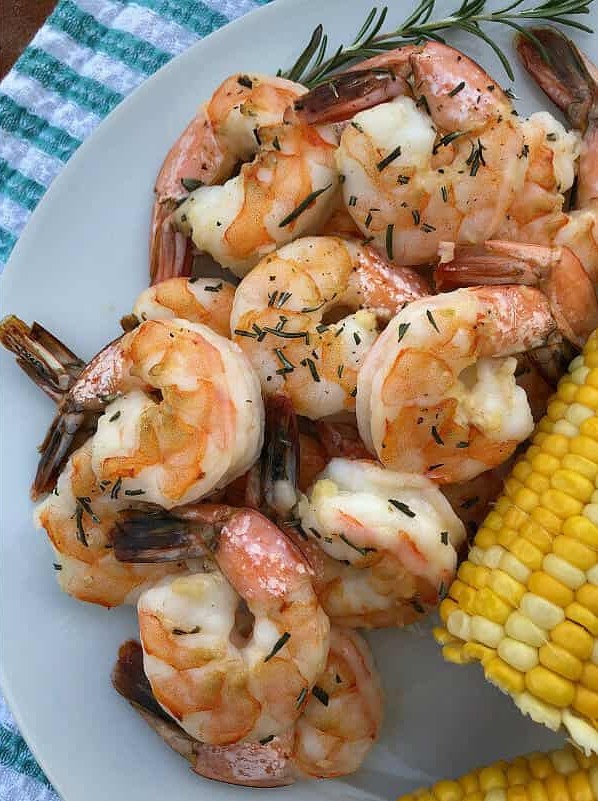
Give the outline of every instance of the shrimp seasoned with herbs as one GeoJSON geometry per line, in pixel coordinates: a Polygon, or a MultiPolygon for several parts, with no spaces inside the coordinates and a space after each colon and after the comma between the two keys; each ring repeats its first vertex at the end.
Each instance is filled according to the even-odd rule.
{"type": "Polygon", "coordinates": [[[257,511],[205,506],[177,510],[176,515],[130,513],[122,517],[114,532],[115,555],[126,562],[172,560],[203,554],[208,544],[218,569],[162,580],[140,597],[138,611],[145,670],[158,703],[193,737],[211,745],[229,745],[241,742],[255,742],[285,732],[300,716],[303,704],[325,667],[329,644],[329,622],[312,588],[310,567],[282,531],[257,511]],[[242,601],[254,618],[250,633],[237,625],[237,611],[242,601]]]}
{"type": "Polygon", "coordinates": [[[365,641],[353,631],[332,626],[330,633],[330,647],[324,672],[318,678],[318,683],[302,703],[302,713],[294,727],[273,738],[264,738],[261,743],[249,742],[227,746],[208,745],[192,739],[173,721],[166,717],[154,697],[143,671],[141,646],[131,640],[121,647],[113,675],[114,686],[140,713],[152,728],[175,750],[190,762],[194,771],[205,777],[233,784],[258,787],[271,787],[292,784],[296,779],[337,777],[352,773],[359,768],[377,738],[382,720],[383,702],[381,686],[369,649],[365,641]]]}
{"type": "Polygon", "coordinates": [[[192,191],[199,187],[223,183],[232,177],[239,162],[246,162],[253,158],[259,147],[259,127],[281,124],[285,110],[306,90],[302,86],[284,79],[255,74],[239,74],[229,77],[218,87],[208,102],[204,104],[169,151],[157,177],[150,240],[150,273],[153,284],[175,276],[189,275],[191,271],[192,253],[189,240],[173,226],[171,215],[192,191]]]}
{"type": "Polygon", "coordinates": [[[243,350],[260,377],[263,391],[268,394],[285,393],[292,401],[298,414],[315,419],[355,408],[355,392],[358,371],[367,352],[378,336],[379,324],[387,321],[406,303],[428,294],[430,290],[425,280],[409,268],[395,269],[367,246],[333,237],[306,237],[289,244],[262,260],[240,284],[235,294],[231,320],[233,339],[243,350]],[[352,312],[336,322],[328,324],[325,320],[337,310],[352,312]]]}
{"type": "Polygon", "coordinates": [[[358,378],[357,415],[360,433],[366,445],[388,468],[422,474],[442,484],[468,480],[506,460],[533,429],[533,419],[524,390],[517,386],[514,373],[518,364],[513,355],[548,344],[554,336],[560,337],[550,304],[542,291],[524,286],[491,286],[462,289],[415,301],[398,314],[385,330],[367,356],[358,378]]]}
{"type": "Polygon", "coordinates": [[[52,489],[79,430],[94,420],[98,426],[92,441],[92,467],[99,481],[120,482],[123,491],[139,495],[141,499],[168,508],[180,503],[200,498],[245,472],[259,455],[263,434],[263,407],[258,380],[240,350],[234,345],[205,326],[180,320],[148,320],[106,347],[84,369],[61,402],[55,419],[45,441],[34,487],[35,496],[52,489]]]}
{"type": "Polygon", "coordinates": [[[316,589],[323,605],[332,620],[351,625],[403,625],[405,608],[427,611],[438,603],[454,576],[458,550],[465,540],[465,529],[448,502],[434,483],[420,475],[395,473],[369,461],[334,458],[298,503],[297,514],[304,534],[325,553],[346,569],[336,571],[316,556],[316,589]],[[330,573],[337,574],[331,582],[330,573]]]}

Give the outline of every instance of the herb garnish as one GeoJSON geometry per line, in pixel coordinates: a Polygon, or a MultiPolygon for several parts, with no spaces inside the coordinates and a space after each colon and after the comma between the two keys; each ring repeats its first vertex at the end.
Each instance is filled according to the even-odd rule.
{"type": "Polygon", "coordinates": [[[359,553],[363,556],[365,556],[369,553],[378,551],[375,547],[360,546],[356,545],[348,539],[344,533],[340,533],[339,536],[340,539],[351,548],[359,553]]]}
{"type": "Polygon", "coordinates": [[[288,641],[292,635],[288,632],[284,632],[274,645],[270,653],[264,658],[264,662],[268,662],[272,658],[281,650],[288,641]]]}
{"type": "Polygon", "coordinates": [[[439,433],[436,427],[435,425],[431,426],[431,432],[433,437],[437,444],[443,446],[444,442],[439,433]]]}
{"type": "Polygon", "coordinates": [[[412,518],[416,517],[416,513],[406,504],[402,502],[395,499],[389,499],[389,503],[398,510],[400,511],[408,517],[412,518]]]}
{"type": "Polygon", "coordinates": [[[399,145],[393,150],[389,154],[376,164],[377,170],[380,172],[384,170],[384,169],[401,155],[401,146],[399,145]]]}
{"type": "Polygon", "coordinates": [[[181,178],[181,183],[185,190],[189,192],[192,192],[204,185],[203,181],[198,179],[190,178],[181,178]]]}
{"type": "Polygon", "coordinates": [[[439,329],[433,316],[433,315],[430,309],[426,310],[426,315],[428,319],[428,320],[435,330],[439,333],[439,329]]]}
{"type": "Polygon", "coordinates": [[[332,183],[331,183],[324,187],[313,191],[292,211],[278,224],[280,228],[285,227],[291,223],[301,215],[319,196],[332,187],[332,183]]]}
{"type": "Polygon", "coordinates": [[[312,693],[317,700],[319,700],[324,706],[328,706],[329,702],[329,696],[327,692],[317,685],[312,688],[312,693]]]}
{"type": "Polygon", "coordinates": [[[392,262],[393,256],[393,244],[394,224],[388,224],[386,231],[386,236],[385,243],[388,257],[392,262]]]}
{"type": "Polygon", "coordinates": [[[409,322],[405,323],[400,323],[398,329],[398,342],[399,344],[407,332],[410,326],[409,322]]]}
{"type": "Polygon", "coordinates": [[[461,91],[465,88],[465,83],[466,82],[462,81],[454,87],[448,94],[449,97],[453,97],[455,96],[461,91]]]}

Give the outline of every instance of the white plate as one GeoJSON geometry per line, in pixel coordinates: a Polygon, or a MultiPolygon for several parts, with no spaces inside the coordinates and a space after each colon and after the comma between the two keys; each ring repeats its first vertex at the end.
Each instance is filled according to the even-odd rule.
{"type": "MultiPolygon", "coordinates": [[[[2,277],[0,313],[14,312],[28,321],[38,320],[87,358],[117,333],[119,316],[130,310],[132,300],[147,283],[147,234],[153,181],[164,154],[199,104],[226,75],[238,70],[270,71],[292,62],[318,22],[345,42],[356,32],[372,0],[279,0],[210,36],[165,67],[124,102],[80,149],[51,188],[28,224],[2,277]]],[[[22,731],[46,773],[66,801],[161,801],[173,794],[177,801],[195,801],[274,792],[236,789],[195,777],[181,758],[172,753],[112,689],[109,676],[120,642],[136,634],[134,610],[127,608],[108,611],[76,602],[60,592],[53,578],[51,553],[44,535],[33,530],[28,490],[36,462],[36,448],[52,416],[52,407],[2,351],[0,359],[2,389],[1,420],[1,530],[2,686],[22,731]]],[[[480,668],[448,666],[427,631],[389,631],[369,635],[387,694],[385,731],[362,770],[348,780],[304,783],[282,791],[290,801],[312,799],[392,798],[416,785],[459,773],[493,760],[559,744],[560,739],[521,717],[509,701],[482,680],[480,668]]],[[[524,114],[548,105],[520,71],[515,83],[524,114]]],[[[461,38],[465,51],[481,61],[502,82],[506,78],[488,48],[461,38]]],[[[598,43],[581,34],[577,40],[597,59],[598,43]]],[[[389,20],[400,19],[412,3],[398,3],[389,20]]],[[[506,33],[492,31],[516,62],[506,33]]],[[[450,4],[438,0],[438,13],[450,4]]]]}

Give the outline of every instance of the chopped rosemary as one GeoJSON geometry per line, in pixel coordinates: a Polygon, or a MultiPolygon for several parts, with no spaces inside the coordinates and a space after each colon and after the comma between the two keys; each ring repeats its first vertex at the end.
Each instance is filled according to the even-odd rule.
{"type": "Polygon", "coordinates": [[[268,744],[270,742],[274,739],[275,735],[270,735],[268,736],[263,738],[258,741],[262,745],[268,744]]]}
{"type": "Polygon", "coordinates": [[[191,178],[182,178],[181,183],[185,190],[189,192],[192,192],[204,185],[202,180],[191,178]]]}
{"type": "Polygon", "coordinates": [[[365,221],[365,226],[368,230],[373,218],[371,211],[369,211],[365,221]]]}
{"type": "Polygon", "coordinates": [[[340,675],[337,672],[335,675],[335,680],[337,684],[341,684],[342,683],[342,679],[340,675]]]}
{"type": "Polygon", "coordinates": [[[116,412],[109,418],[109,422],[113,422],[119,419],[121,415],[121,411],[120,410],[116,412]]]}
{"type": "Polygon", "coordinates": [[[412,215],[414,222],[416,226],[420,224],[420,213],[419,211],[414,209],[413,211],[412,209],[412,215]]]}
{"type": "Polygon", "coordinates": [[[267,296],[269,297],[268,306],[271,307],[282,308],[287,301],[292,297],[292,293],[285,291],[280,293],[276,290],[270,295],[267,296]]]}
{"type": "Polygon", "coordinates": [[[430,465],[429,465],[427,469],[429,471],[433,471],[442,467],[444,467],[444,463],[438,463],[430,465]]]}
{"type": "Polygon", "coordinates": [[[145,490],[141,489],[126,489],[123,493],[127,496],[138,496],[143,495],[145,494],[145,490]]]}
{"type": "Polygon", "coordinates": [[[425,232],[426,233],[428,233],[436,231],[436,228],[428,223],[423,223],[421,226],[421,230],[425,232]]]}
{"type": "Polygon", "coordinates": [[[281,150],[281,148],[278,136],[275,136],[275,137],[272,143],[275,150],[279,151],[281,150]]]}
{"type": "Polygon", "coordinates": [[[367,554],[372,552],[376,552],[377,548],[364,546],[362,547],[355,544],[348,539],[345,534],[341,533],[340,532],[339,537],[346,544],[354,550],[361,554],[362,556],[366,556],[367,554]]]}
{"type": "Polygon", "coordinates": [[[324,706],[328,706],[329,702],[329,696],[327,692],[317,685],[312,688],[312,693],[317,700],[319,700],[324,706]]]}
{"type": "Polygon", "coordinates": [[[412,518],[416,517],[416,513],[406,504],[402,502],[395,499],[389,499],[389,503],[398,510],[404,514],[408,517],[412,518]]]}
{"type": "Polygon", "coordinates": [[[59,571],[63,569],[61,564],[53,562],[53,568],[55,571],[59,571]]]}
{"type": "Polygon", "coordinates": [[[443,531],[441,532],[440,533],[440,539],[442,544],[446,546],[448,546],[449,542],[449,535],[448,531],[443,531]]]}
{"type": "Polygon", "coordinates": [[[444,582],[442,580],[441,582],[438,591],[438,597],[440,601],[444,600],[444,599],[447,595],[448,590],[444,582]]]}
{"type": "Polygon", "coordinates": [[[280,228],[285,227],[291,223],[301,215],[319,196],[332,187],[332,182],[326,186],[313,191],[292,211],[278,224],[280,228]]]}
{"type": "Polygon", "coordinates": [[[443,202],[447,203],[448,199],[448,192],[447,188],[445,185],[441,186],[441,195],[443,202]]]}
{"type": "Polygon", "coordinates": [[[257,127],[253,129],[253,134],[258,146],[261,146],[262,144],[261,138],[257,127]]]}
{"type": "Polygon", "coordinates": [[[526,142],[522,147],[521,153],[519,154],[519,158],[524,159],[522,158],[527,158],[529,155],[529,146],[526,142]]]}
{"type": "Polygon", "coordinates": [[[237,79],[238,84],[242,86],[250,89],[253,88],[253,83],[251,79],[250,79],[248,75],[240,75],[237,79]]]}
{"type": "Polygon", "coordinates": [[[394,224],[388,224],[386,231],[386,236],[385,240],[386,250],[389,260],[393,260],[393,244],[394,224]]]}
{"type": "Polygon", "coordinates": [[[487,166],[483,154],[483,153],[486,148],[481,142],[482,141],[478,138],[477,143],[471,143],[471,151],[465,163],[470,167],[470,176],[475,177],[476,176],[480,166],[487,166]]]}
{"type": "Polygon", "coordinates": [[[318,373],[315,363],[311,358],[307,357],[301,361],[301,365],[309,368],[312,378],[314,382],[319,383],[321,379],[318,373]]]}
{"type": "Polygon", "coordinates": [[[353,120],[350,122],[351,126],[361,133],[365,132],[364,131],[362,126],[357,122],[353,120]]]}
{"type": "Polygon", "coordinates": [[[324,333],[329,330],[329,326],[325,324],[321,323],[316,326],[316,331],[319,335],[320,334],[324,333]]]}
{"type": "Polygon", "coordinates": [[[274,645],[270,653],[264,658],[264,662],[268,662],[272,658],[281,650],[288,641],[292,635],[288,632],[284,632],[274,645]]]}
{"type": "Polygon", "coordinates": [[[465,83],[466,82],[462,81],[454,87],[448,94],[449,97],[453,97],[455,96],[465,88],[465,83]]]}
{"type": "Polygon", "coordinates": [[[414,608],[417,612],[421,614],[425,613],[425,609],[424,607],[416,596],[415,596],[411,599],[411,603],[414,608]]]}
{"type": "Polygon", "coordinates": [[[356,397],[357,393],[357,387],[358,386],[354,387],[352,391],[349,393],[350,397],[356,397]]]}
{"type": "Polygon", "coordinates": [[[356,345],[359,346],[361,343],[361,338],[358,332],[353,332],[353,337],[356,345]]]}
{"type": "Polygon", "coordinates": [[[416,107],[420,108],[421,106],[429,116],[431,113],[430,109],[429,104],[426,97],[422,93],[419,97],[416,102],[416,107]]]}
{"type": "Polygon", "coordinates": [[[175,628],[172,630],[172,634],[177,635],[187,635],[199,633],[201,630],[199,626],[195,626],[195,627],[189,630],[179,629],[181,628],[175,628]]]}
{"type": "Polygon", "coordinates": [[[357,201],[357,197],[355,195],[351,195],[349,198],[348,205],[349,207],[353,207],[356,206],[357,201]]]}
{"type": "Polygon", "coordinates": [[[328,302],[333,301],[337,294],[335,291],[330,299],[324,298],[318,305],[310,307],[304,307],[301,309],[301,313],[310,313],[318,311],[324,307],[328,302]]]}
{"type": "Polygon", "coordinates": [[[377,170],[381,172],[390,164],[395,160],[401,155],[401,146],[399,145],[394,149],[385,157],[376,164],[377,170]]]}
{"type": "Polygon", "coordinates": [[[110,496],[112,500],[117,500],[122,484],[122,478],[119,477],[114,484],[111,490],[110,496]]]}
{"type": "Polygon", "coordinates": [[[343,374],[344,368],[344,364],[340,364],[337,368],[337,374],[339,379],[341,379],[343,374]]]}
{"type": "Polygon", "coordinates": [[[277,348],[273,350],[282,365],[282,367],[275,371],[277,375],[283,375],[294,371],[295,367],[286,357],[281,349],[277,348]]]}
{"type": "Polygon", "coordinates": [[[455,139],[462,135],[462,132],[458,131],[447,133],[447,134],[440,138],[438,142],[434,146],[432,152],[435,155],[441,147],[445,147],[452,143],[455,139]]]}
{"type": "Polygon", "coordinates": [[[457,443],[456,444],[455,448],[461,448],[459,449],[468,448],[470,444],[470,443],[466,441],[461,441],[457,443]]]}
{"type": "Polygon", "coordinates": [[[216,293],[221,291],[223,287],[223,283],[221,280],[218,284],[214,285],[207,285],[204,287],[204,291],[216,293]]]}
{"type": "Polygon", "coordinates": [[[257,334],[254,332],[246,330],[240,329],[235,329],[233,333],[236,335],[244,337],[253,338],[253,339],[257,338],[257,334]]]}
{"type": "Polygon", "coordinates": [[[307,695],[308,691],[307,688],[303,688],[299,694],[296,701],[296,707],[299,708],[305,699],[307,695]]]}
{"type": "Polygon", "coordinates": [[[553,142],[557,140],[557,135],[555,132],[551,132],[546,135],[546,139],[549,141],[553,142]]]}
{"type": "Polygon", "coordinates": [[[408,184],[410,180],[410,176],[402,175],[402,174],[398,176],[397,181],[398,184],[404,185],[408,184]]]}
{"type": "Polygon", "coordinates": [[[398,329],[398,342],[399,344],[407,332],[410,326],[409,322],[405,323],[400,323],[398,329]]]}
{"type": "MultiPolygon", "coordinates": [[[[271,328],[273,327],[264,326],[262,329],[258,329],[258,341],[262,341],[267,333],[286,339],[304,339],[309,346],[309,334],[307,331],[291,332],[282,330],[282,327],[271,328]]],[[[278,326],[280,326],[279,322],[278,326]]]]}
{"type": "Polygon", "coordinates": [[[445,444],[436,427],[435,425],[431,426],[431,432],[433,437],[437,444],[442,446],[445,444]]]}
{"type": "Polygon", "coordinates": [[[428,320],[434,329],[439,333],[439,329],[433,316],[433,315],[430,309],[426,310],[426,315],[428,320]]]}

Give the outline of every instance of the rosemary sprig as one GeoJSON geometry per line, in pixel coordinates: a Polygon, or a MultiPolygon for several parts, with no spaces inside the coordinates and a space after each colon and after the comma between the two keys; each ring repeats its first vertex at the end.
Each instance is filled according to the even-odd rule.
{"type": "Polygon", "coordinates": [[[355,60],[361,60],[405,44],[429,40],[444,41],[441,34],[452,29],[461,30],[483,41],[492,48],[510,79],[514,81],[514,75],[507,56],[482,25],[497,23],[515,30],[534,41],[542,53],[543,47],[521,23],[526,21],[558,23],[564,26],[592,33],[592,28],[573,18],[590,12],[590,7],[595,0],[548,0],[534,4],[533,0],[510,0],[503,6],[494,10],[487,9],[488,0],[461,0],[460,4],[445,17],[434,18],[436,0],[421,0],[405,20],[390,31],[380,32],[388,15],[388,6],[372,8],[352,42],[339,45],[332,55],[327,57],[329,39],[321,24],[315,28],[308,43],[292,67],[286,71],[279,70],[279,74],[312,88],[325,81],[331,74],[355,60]]]}

